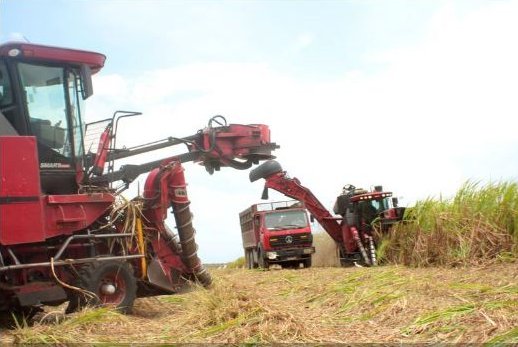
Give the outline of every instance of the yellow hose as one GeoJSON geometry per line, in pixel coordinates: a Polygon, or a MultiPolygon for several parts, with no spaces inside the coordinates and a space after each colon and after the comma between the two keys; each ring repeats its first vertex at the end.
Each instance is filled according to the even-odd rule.
{"type": "MultiPolygon", "coordinates": [[[[145,255],[145,247],[144,238],[143,234],[142,221],[140,217],[136,217],[136,223],[138,247],[138,249],[140,253],[145,255]]],[[[141,258],[141,266],[142,270],[141,279],[145,279],[147,276],[147,268],[146,257],[142,257],[144,258],[141,258]]]]}

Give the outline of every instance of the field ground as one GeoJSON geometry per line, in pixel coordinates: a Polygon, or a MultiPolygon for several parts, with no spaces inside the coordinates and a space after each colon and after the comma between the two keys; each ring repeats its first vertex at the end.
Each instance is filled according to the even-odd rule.
{"type": "Polygon", "coordinates": [[[53,343],[92,342],[118,343],[127,342],[149,343],[202,342],[225,343],[286,342],[378,342],[382,343],[427,342],[518,343],[518,262],[466,268],[409,268],[397,266],[383,266],[375,268],[318,268],[291,270],[274,270],[212,269],[215,283],[209,291],[199,288],[184,294],[137,300],[133,315],[124,315],[105,309],[88,310],[66,317],[51,308],[30,327],[10,330],[0,327],[0,342],[49,342],[53,343]]]}

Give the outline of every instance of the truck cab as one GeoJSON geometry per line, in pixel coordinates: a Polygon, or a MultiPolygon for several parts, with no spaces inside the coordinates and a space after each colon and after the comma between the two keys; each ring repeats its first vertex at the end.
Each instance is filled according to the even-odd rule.
{"type": "Polygon", "coordinates": [[[249,269],[258,267],[267,268],[272,264],[278,264],[282,266],[300,267],[301,263],[305,267],[311,267],[311,256],[315,250],[312,244],[313,239],[307,211],[301,202],[293,200],[269,203],[255,204],[240,213],[240,220],[246,263],[249,269]]]}

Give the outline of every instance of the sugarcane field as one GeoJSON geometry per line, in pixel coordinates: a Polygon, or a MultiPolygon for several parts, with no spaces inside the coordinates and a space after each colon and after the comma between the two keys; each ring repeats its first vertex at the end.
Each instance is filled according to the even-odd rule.
{"type": "Polygon", "coordinates": [[[518,336],[518,264],[510,253],[502,252],[501,256],[467,265],[420,267],[388,264],[374,268],[364,267],[341,268],[334,243],[325,233],[316,234],[314,267],[307,269],[295,269],[245,270],[243,259],[211,269],[215,280],[210,289],[194,288],[184,294],[137,299],[132,314],[126,315],[107,308],[87,308],[72,315],[65,315],[62,309],[50,308],[39,314],[29,325],[21,320],[15,328],[2,327],[1,343],[131,343],[137,341],[141,344],[156,343],[223,343],[227,344],[284,343],[370,343],[396,344],[405,343],[483,343],[491,345],[514,344],[518,336]]]}

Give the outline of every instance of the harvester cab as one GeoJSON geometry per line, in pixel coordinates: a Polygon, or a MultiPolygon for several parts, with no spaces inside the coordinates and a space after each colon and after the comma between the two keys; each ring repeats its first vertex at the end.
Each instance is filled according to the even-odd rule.
{"type": "Polygon", "coordinates": [[[404,212],[404,207],[398,207],[398,199],[392,196],[392,192],[383,191],[382,186],[375,186],[373,190],[369,191],[349,184],[344,187],[341,194],[336,199],[333,209],[334,213],[343,216],[349,225],[354,225],[360,230],[364,230],[372,231],[375,223],[379,226],[380,231],[387,232],[391,225],[401,220],[404,212]]]}
{"type": "Polygon", "coordinates": [[[84,151],[83,144],[83,135],[84,124],[82,120],[83,101],[92,94],[91,74],[100,70],[104,66],[105,56],[97,53],[22,43],[8,43],[0,46],[0,124],[1,122],[0,135],[35,136],[37,144],[39,168],[42,192],[50,194],[64,194],[77,192],[77,176],[81,174],[84,151]]]}
{"type": "Polygon", "coordinates": [[[206,127],[187,137],[172,137],[129,148],[117,148],[116,135],[120,119],[141,114],[137,112],[116,111],[112,117],[86,125],[82,118],[83,103],[93,92],[91,76],[104,66],[105,56],[98,53],[18,42],[0,45],[0,312],[31,309],[43,305],[56,305],[69,300],[69,312],[89,303],[112,305],[124,311],[130,310],[135,297],[178,292],[192,279],[206,286],[211,283],[211,278],[198,257],[182,162],[198,162],[211,174],[223,167],[245,170],[260,161],[273,158],[271,154],[278,146],[270,141],[269,126],[261,124],[227,124],[222,115],[211,118],[206,127]],[[128,164],[116,168],[114,161],[177,145],[186,145],[186,152],[141,164],[128,164]],[[148,172],[142,195],[130,201],[119,195],[139,176],[148,172]],[[170,207],[174,216],[177,232],[172,232],[165,223],[170,207]],[[93,133],[93,145],[85,146],[92,138],[93,133]],[[94,294],[85,298],[84,293],[94,294]]]}

